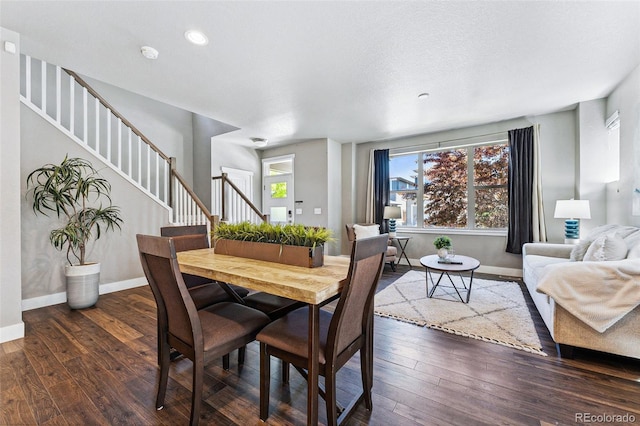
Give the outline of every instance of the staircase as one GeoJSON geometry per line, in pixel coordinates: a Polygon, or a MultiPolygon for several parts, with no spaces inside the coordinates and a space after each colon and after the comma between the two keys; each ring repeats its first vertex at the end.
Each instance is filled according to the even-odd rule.
{"type": "Polygon", "coordinates": [[[20,98],[23,103],[79,145],[91,153],[141,191],[170,210],[170,221],[177,225],[207,225],[209,229],[217,218],[228,221],[266,221],[267,219],[235,185],[224,175],[214,178],[214,211],[210,212],[175,168],[175,159],[167,156],[82,79],[74,72],[26,55],[21,55],[21,75],[20,98]]]}

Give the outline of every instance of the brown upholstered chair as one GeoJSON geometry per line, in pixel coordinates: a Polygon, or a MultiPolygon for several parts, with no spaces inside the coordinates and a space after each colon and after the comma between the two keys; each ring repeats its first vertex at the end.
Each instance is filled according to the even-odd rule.
{"type": "MultiPolygon", "coordinates": [[[[231,301],[235,300],[217,282],[213,282],[207,278],[189,274],[183,274],[183,278],[187,287],[189,290],[197,309],[200,309],[222,301],[231,301]]],[[[170,237],[177,237],[174,243],[177,252],[196,249],[209,248],[210,242],[206,225],[189,225],[185,226],[169,226],[161,228],[161,236],[170,237]]],[[[229,285],[240,298],[244,297],[248,295],[248,290],[242,287],[229,285]]]]}
{"type": "MultiPolygon", "coordinates": [[[[397,248],[392,242],[390,238],[389,240],[384,262],[389,263],[393,271],[396,271],[397,255],[397,248]]],[[[352,242],[356,240],[356,233],[354,229],[354,224],[346,224],[346,230],[348,241],[352,242]]],[[[367,227],[372,226],[378,226],[377,224],[369,223],[361,223],[356,225],[367,227]]]]}
{"type": "Polygon", "coordinates": [[[142,267],[152,290],[158,309],[158,320],[161,329],[167,331],[159,336],[161,341],[160,352],[161,363],[156,402],[156,409],[163,408],[168,379],[170,362],[169,356],[170,348],[174,347],[193,362],[192,394],[190,425],[198,425],[202,394],[204,366],[209,359],[224,355],[253,341],[258,331],[270,321],[266,314],[240,304],[231,302],[221,302],[201,310],[197,310],[183,280],[178,264],[173,238],[137,235],[137,239],[142,267]]]}
{"type": "MultiPolygon", "coordinates": [[[[356,240],[353,246],[349,271],[336,308],[333,314],[320,309],[320,326],[319,371],[325,378],[325,390],[319,394],[324,395],[326,403],[328,425],[334,425],[343,421],[351,410],[344,410],[338,419],[338,411],[336,403],[336,373],[356,352],[360,351],[362,384],[365,403],[368,409],[372,408],[371,391],[372,387],[373,331],[373,303],[375,290],[381,273],[388,242],[388,234],[356,240]]],[[[268,418],[270,377],[270,356],[274,356],[294,365],[304,376],[308,361],[308,307],[296,310],[273,322],[260,331],[256,338],[260,343],[260,418],[264,421],[268,418]]],[[[362,395],[358,395],[354,400],[358,401],[362,395]]],[[[353,401],[348,407],[356,406],[353,401]]]]}

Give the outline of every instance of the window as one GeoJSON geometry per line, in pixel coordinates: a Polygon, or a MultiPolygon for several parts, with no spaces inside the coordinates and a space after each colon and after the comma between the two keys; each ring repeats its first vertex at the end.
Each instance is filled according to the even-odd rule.
{"type": "Polygon", "coordinates": [[[402,227],[466,229],[505,229],[508,223],[508,147],[506,138],[469,146],[431,149],[408,153],[390,153],[390,203],[401,207],[404,216],[396,223],[402,227]]]}

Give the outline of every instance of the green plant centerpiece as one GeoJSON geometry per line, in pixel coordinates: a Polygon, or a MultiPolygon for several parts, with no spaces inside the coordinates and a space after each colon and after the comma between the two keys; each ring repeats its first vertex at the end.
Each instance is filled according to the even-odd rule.
{"type": "Polygon", "coordinates": [[[439,236],[432,242],[437,250],[438,256],[443,260],[447,258],[449,251],[452,247],[452,240],[447,236],[439,236]]]}
{"type": "Polygon", "coordinates": [[[255,224],[246,222],[236,224],[222,223],[215,227],[213,234],[215,242],[214,251],[218,253],[301,266],[311,267],[322,266],[323,262],[323,252],[325,243],[332,241],[332,231],[322,227],[311,227],[298,224],[275,224],[265,223],[255,224]]]}
{"type": "Polygon", "coordinates": [[[67,301],[72,309],[79,309],[92,306],[98,301],[100,263],[86,261],[87,245],[93,240],[97,240],[106,232],[121,228],[122,221],[119,208],[111,204],[111,185],[106,179],[102,178],[90,162],[81,158],[70,158],[66,156],[60,164],[47,164],[31,172],[27,178],[27,195],[33,198],[32,206],[34,213],[47,216],[54,215],[62,221],[62,226],[51,231],[49,237],[51,243],[58,250],[65,250],[68,263],[64,269],[67,280],[67,301]]]}

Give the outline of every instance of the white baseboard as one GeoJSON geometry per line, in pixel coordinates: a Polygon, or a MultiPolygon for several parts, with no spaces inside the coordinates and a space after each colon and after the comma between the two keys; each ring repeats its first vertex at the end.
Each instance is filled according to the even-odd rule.
{"type": "MultiPolygon", "coordinates": [[[[60,292],[58,293],[22,300],[22,311],[26,311],[39,308],[67,302],[66,292],[60,292]]],[[[100,285],[99,290],[100,295],[147,285],[147,281],[145,277],[141,277],[132,279],[110,283],[100,285]]]]}
{"type": "MultiPolygon", "coordinates": [[[[504,276],[522,278],[522,270],[520,269],[509,268],[490,266],[485,265],[481,265],[476,271],[482,273],[504,276]]],[[[410,259],[411,265],[414,267],[418,267],[422,268],[421,264],[419,259],[410,259]]],[[[406,260],[403,259],[399,264],[407,265],[406,260]]]]}
{"type": "Polygon", "coordinates": [[[0,328],[0,343],[8,342],[9,341],[19,339],[24,337],[25,331],[24,323],[22,321],[18,323],[0,328]]]}

